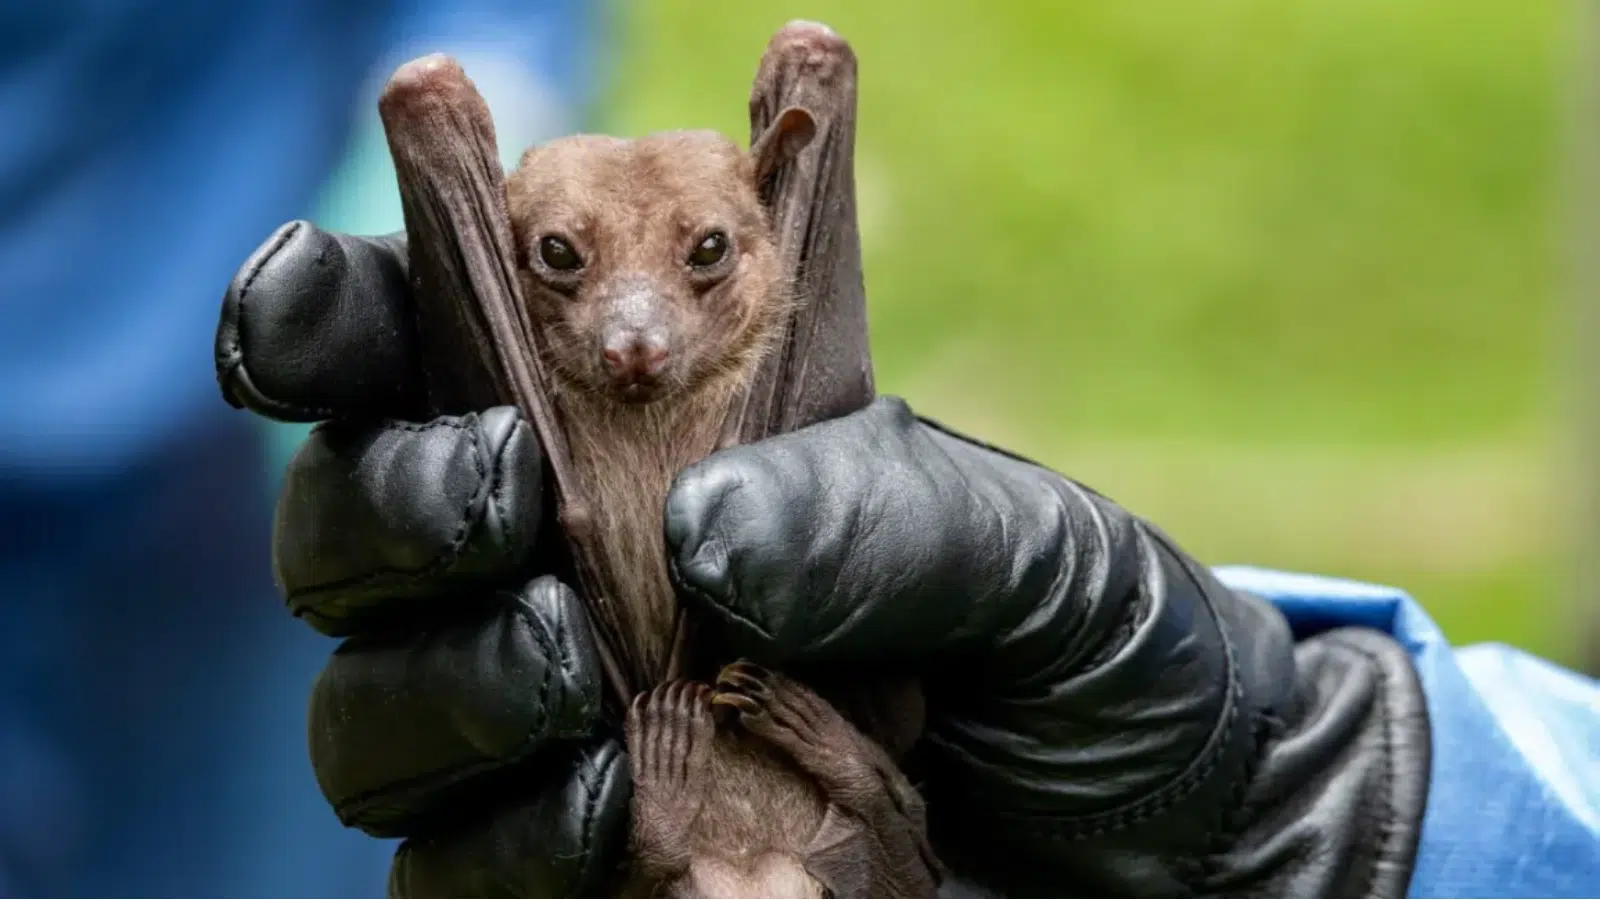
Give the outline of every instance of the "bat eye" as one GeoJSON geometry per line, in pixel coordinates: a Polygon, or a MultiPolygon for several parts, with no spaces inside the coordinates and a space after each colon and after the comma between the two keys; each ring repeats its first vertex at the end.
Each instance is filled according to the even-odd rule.
{"type": "Polygon", "coordinates": [[[549,268],[556,271],[567,272],[574,271],[582,267],[582,261],[570,244],[560,238],[553,236],[546,236],[541,239],[539,246],[540,260],[549,268]]]}
{"type": "Polygon", "coordinates": [[[704,268],[713,266],[722,261],[728,252],[728,240],[725,234],[719,231],[705,236],[690,254],[688,260],[690,265],[697,268],[704,268]]]}

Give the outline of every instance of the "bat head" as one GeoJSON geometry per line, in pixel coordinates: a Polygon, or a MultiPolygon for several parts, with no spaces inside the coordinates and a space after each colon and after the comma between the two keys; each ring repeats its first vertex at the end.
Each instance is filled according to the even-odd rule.
{"type": "Polygon", "coordinates": [[[791,303],[785,264],[780,257],[759,192],[763,181],[810,142],[816,129],[809,112],[786,108],[747,153],[721,134],[708,131],[669,131],[630,140],[589,134],[566,137],[528,150],[507,180],[507,201],[524,297],[550,358],[547,363],[563,385],[625,403],[648,403],[694,389],[721,374],[747,370],[768,348],[791,303]]]}

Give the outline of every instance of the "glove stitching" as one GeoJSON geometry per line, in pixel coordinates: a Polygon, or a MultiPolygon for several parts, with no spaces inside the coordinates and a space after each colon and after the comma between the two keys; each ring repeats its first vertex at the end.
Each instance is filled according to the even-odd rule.
{"type": "MultiPolygon", "coordinates": [[[[592,758],[584,757],[578,783],[584,794],[584,802],[580,813],[578,853],[586,864],[591,862],[590,855],[594,840],[594,824],[601,794],[598,776],[603,775],[601,768],[592,758]]],[[[583,880],[589,880],[587,871],[583,880]]]]}
{"type": "Polygon", "coordinates": [[[399,420],[392,420],[384,423],[384,428],[412,433],[422,433],[437,427],[445,427],[455,430],[462,430],[471,427],[475,424],[478,414],[470,413],[460,417],[440,417],[430,422],[414,422],[399,420]]]}
{"type": "Polygon", "coordinates": [[[252,269],[241,288],[239,296],[241,301],[240,305],[242,310],[243,301],[268,262],[288,243],[290,239],[300,231],[301,224],[296,222],[282,232],[278,238],[252,269]]]}
{"type": "MultiPolygon", "coordinates": [[[[1219,827],[1212,831],[1207,853],[1194,861],[1194,875],[1191,879],[1200,891],[1210,888],[1226,869],[1225,861],[1221,859],[1237,842],[1244,829],[1251,820],[1253,805],[1249,800],[1249,793],[1260,767],[1263,754],[1262,750],[1272,730],[1272,724],[1264,717],[1258,717],[1251,730],[1249,751],[1246,756],[1245,766],[1230,795],[1230,803],[1221,811],[1219,827]]],[[[1174,861],[1175,868],[1180,861],[1174,861]]]]}
{"type": "Polygon", "coordinates": [[[225,365],[229,376],[243,361],[242,343],[242,328],[238,323],[242,322],[242,314],[246,299],[255,281],[265,266],[282,248],[299,229],[299,223],[294,223],[288,228],[279,233],[269,248],[257,260],[246,277],[237,294],[237,306],[240,314],[224,343],[225,365]]]}
{"type": "MultiPolygon", "coordinates": [[[[1328,645],[1353,653],[1367,661],[1377,676],[1376,692],[1381,701],[1373,706],[1372,713],[1379,719],[1382,756],[1376,784],[1371,787],[1372,795],[1382,799],[1390,798],[1393,779],[1395,716],[1391,707],[1392,695],[1388,689],[1389,674],[1377,656],[1358,644],[1331,634],[1323,638],[1328,645]]],[[[1248,800],[1248,791],[1259,769],[1265,742],[1283,730],[1283,723],[1274,716],[1262,714],[1258,721],[1253,750],[1240,791],[1227,827],[1227,839],[1214,842],[1213,856],[1201,861],[1209,872],[1208,881],[1221,873],[1221,861],[1213,861],[1215,856],[1224,853],[1236,842],[1245,824],[1252,820],[1256,805],[1248,800]]],[[[1360,890],[1355,896],[1377,897],[1377,883],[1382,864],[1387,860],[1385,852],[1393,836],[1396,814],[1392,803],[1385,803],[1385,814],[1378,818],[1377,853],[1369,859],[1360,890]]],[[[1291,871],[1315,857],[1315,848],[1301,848],[1278,871],[1291,871]]]]}
{"type": "Polygon", "coordinates": [[[488,497],[488,506],[493,510],[495,519],[499,522],[502,533],[513,527],[505,505],[506,461],[511,444],[518,439],[519,433],[514,426],[512,431],[496,450],[491,466],[491,485],[488,497]]]}
{"type": "Polygon", "coordinates": [[[487,517],[492,480],[486,476],[485,464],[477,450],[482,436],[476,426],[476,414],[469,414],[457,422],[442,418],[430,423],[385,422],[387,429],[417,433],[439,427],[468,432],[473,451],[470,455],[479,483],[466,500],[460,515],[461,522],[445,546],[428,562],[417,568],[382,566],[356,576],[286,590],[286,598],[293,606],[310,606],[306,598],[335,592],[358,591],[377,583],[398,577],[399,584],[412,584],[429,579],[459,561],[462,550],[487,517]],[[472,508],[483,500],[483,511],[475,518],[471,516],[472,508]]]}
{"type": "Polygon", "coordinates": [[[524,748],[537,741],[539,733],[548,733],[551,718],[549,701],[555,681],[555,671],[551,663],[552,659],[559,656],[559,651],[534,620],[531,610],[519,603],[514,612],[527,623],[530,635],[539,646],[539,649],[545,660],[536,694],[537,712],[524,740],[524,748]]]}
{"type": "MultiPolygon", "coordinates": [[[[554,616],[555,654],[563,681],[574,684],[582,677],[580,672],[575,678],[574,671],[579,668],[576,664],[572,646],[572,637],[568,627],[567,616],[563,610],[562,614],[554,616]]],[[[579,690],[579,718],[586,721],[594,717],[588,698],[579,690]]],[[[582,728],[575,730],[563,731],[563,736],[578,737],[588,732],[582,728]]]]}
{"type": "Polygon", "coordinates": [[[994,445],[956,430],[949,426],[922,414],[913,414],[917,422],[937,432],[981,450],[985,450],[1000,456],[1037,469],[1052,477],[1057,478],[1094,497],[1111,504],[1120,505],[1107,494],[1061,473],[1031,458],[1012,450],[994,445]]]}
{"type": "MultiPolygon", "coordinates": [[[[1074,842],[1086,840],[1129,827],[1156,816],[1175,805],[1204,785],[1222,763],[1243,706],[1243,682],[1238,670],[1237,652],[1228,635],[1222,617],[1198,579],[1187,564],[1182,569],[1216,627],[1224,658],[1229,687],[1226,697],[1227,706],[1207,744],[1187,771],[1161,789],[1142,799],[1119,809],[1062,822],[1038,823],[1048,839],[1060,842],[1074,842]]],[[[934,430],[971,445],[1041,470],[1093,496],[1112,502],[1106,495],[1058,473],[1026,457],[959,432],[920,414],[916,419],[934,430]]],[[[1143,529],[1150,538],[1180,561],[1186,557],[1155,529],[1143,529]]],[[[1256,754],[1252,753],[1245,763],[1250,766],[1256,754]]]]}

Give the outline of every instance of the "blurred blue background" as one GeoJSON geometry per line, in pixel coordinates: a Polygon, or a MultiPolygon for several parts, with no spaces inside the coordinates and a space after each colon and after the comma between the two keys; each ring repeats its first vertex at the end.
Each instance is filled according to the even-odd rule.
{"type": "Polygon", "coordinates": [[[0,526],[0,592],[11,620],[0,642],[0,894],[379,896],[391,846],[341,829],[317,793],[305,756],[305,692],[333,644],[288,619],[270,582],[267,531],[276,476],[305,429],[265,425],[222,404],[212,375],[211,342],[221,294],[237,265],[279,222],[306,215],[325,227],[376,234],[401,227],[398,199],[374,104],[380,82],[399,61],[437,49],[457,55],[490,102],[508,164],[526,144],[582,128],[626,134],[692,125],[745,135],[748,83],[767,37],[791,17],[821,19],[844,33],[862,58],[857,177],[879,387],[956,426],[1050,463],[1158,522],[1207,563],[1242,562],[1398,584],[1418,597],[1457,643],[1501,639],[1574,666],[1588,663],[1596,531],[1594,309],[1591,157],[1600,158],[1589,2],[1546,0],[1318,0],[1152,0],[1140,3],[978,3],[971,0],[604,4],[573,1],[79,1],[0,7],[0,526]]]}

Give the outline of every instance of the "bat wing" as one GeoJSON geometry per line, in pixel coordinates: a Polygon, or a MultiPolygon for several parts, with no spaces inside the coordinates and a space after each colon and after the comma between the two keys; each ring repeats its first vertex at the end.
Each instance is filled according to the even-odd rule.
{"type": "Polygon", "coordinates": [[[791,22],[773,36],[759,65],[749,104],[753,142],[785,107],[799,106],[813,114],[817,135],[795,159],[778,170],[762,187],[762,197],[771,216],[779,248],[794,275],[794,286],[800,300],[777,351],[766,360],[743,403],[732,409],[723,433],[723,445],[749,442],[847,414],[869,405],[874,396],[853,171],[857,92],[857,60],[847,41],[825,26],[807,22],[791,22]]]}
{"type": "MultiPolygon", "coordinates": [[[[568,538],[570,561],[581,589],[591,597],[598,583],[586,521],[588,514],[551,392],[551,380],[519,287],[504,177],[489,107],[457,62],[440,53],[406,62],[392,75],[378,103],[400,188],[416,307],[416,323],[431,412],[446,415],[514,402],[533,425],[547,462],[568,538]]],[[[614,636],[597,635],[603,663],[614,690],[625,700],[629,695],[613,655],[614,636]]]]}

